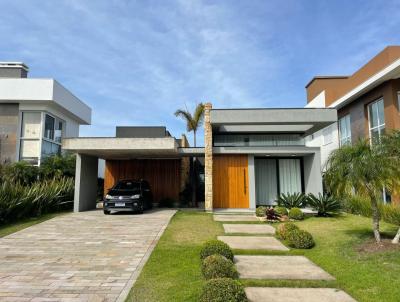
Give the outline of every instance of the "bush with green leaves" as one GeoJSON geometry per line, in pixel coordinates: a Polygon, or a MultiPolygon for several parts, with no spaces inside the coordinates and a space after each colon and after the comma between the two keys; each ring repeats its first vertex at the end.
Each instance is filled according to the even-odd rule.
{"type": "Polygon", "coordinates": [[[288,233],[287,239],[288,245],[291,247],[299,249],[308,249],[312,248],[315,244],[314,240],[312,236],[309,232],[302,230],[294,230],[288,233]]]}
{"type": "Polygon", "coordinates": [[[308,204],[313,210],[318,211],[318,216],[322,216],[325,217],[330,216],[335,213],[338,213],[341,209],[341,205],[339,201],[333,196],[319,193],[318,196],[317,196],[313,194],[309,194],[308,199],[308,204]]]}
{"type": "Polygon", "coordinates": [[[288,215],[290,219],[299,220],[303,220],[304,218],[304,213],[300,210],[302,209],[296,208],[291,208],[288,215]]]}
{"type": "Polygon", "coordinates": [[[283,192],[278,198],[277,202],[278,206],[288,208],[286,209],[298,208],[302,208],[306,206],[307,202],[307,196],[302,193],[283,194],[283,192]]]}
{"type": "Polygon", "coordinates": [[[248,300],[245,293],[243,285],[239,281],[228,278],[220,278],[207,281],[203,288],[200,298],[200,302],[247,302],[248,300]]]}
{"type": "Polygon", "coordinates": [[[203,260],[209,256],[214,255],[216,254],[221,255],[230,260],[233,261],[234,255],[232,250],[225,242],[218,240],[210,240],[206,242],[205,242],[200,252],[200,256],[202,260],[203,260]]]}
{"type": "Polygon", "coordinates": [[[266,215],[267,207],[264,206],[260,206],[256,208],[256,212],[255,212],[257,217],[265,217],[266,215]]]}
{"type": "Polygon", "coordinates": [[[62,155],[55,155],[47,157],[42,161],[39,169],[40,177],[43,179],[48,179],[66,177],[75,177],[75,170],[76,156],[72,154],[67,153],[62,155]]]}
{"type": "Polygon", "coordinates": [[[289,222],[285,223],[283,223],[278,225],[276,231],[276,235],[278,238],[283,240],[287,240],[289,233],[293,232],[291,231],[295,231],[299,230],[299,227],[293,223],[289,222]]]}
{"type": "Polygon", "coordinates": [[[29,185],[38,180],[39,174],[38,166],[34,166],[24,161],[20,161],[11,164],[7,164],[2,166],[1,173],[2,173],[1,178],[1,182],[7,182],[15,184],[25,185],[29,185]]]}
{"type": "Polygon", "coordinates": [[[277,214],[282,217],[283,216],[288,215],[288,212],[286,208],[284,207],[278,206],[274,208],[274,209],[276,213],[277,214]]]}
{"type": "Polygon", "coordinates": [[[226,278],[238,279],[238,273],[232,261],[220,255],[216,254],[207,257],[203,260],[202,265],[202,273],[205,279],[226,278]]]}
{"type": "Polygon", "coordinates": [[[50,212],[71,207],[74,193],[74,180],[71,178],[62,178],[43,181],[37,181],[28,186],[17,183],[12,183],[8,181],[2,182],[0,186],[0,224],[5,223],[23,218],[39,216],[44,213],[50,212]]]}

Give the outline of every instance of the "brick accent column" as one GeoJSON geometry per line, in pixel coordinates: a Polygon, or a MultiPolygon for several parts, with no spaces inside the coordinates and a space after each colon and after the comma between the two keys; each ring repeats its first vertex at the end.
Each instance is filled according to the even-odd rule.
{"type": "Polygon", "coordinates": [[[205,103],[204,120],[204,127],[205,127],[204,131],[205,135],[204,139],[205,147],[205,211],[213,211],[213,170],[212,139],[212,129],[210,121],[210,112],[212,108],[212,103],[205,103]]]}

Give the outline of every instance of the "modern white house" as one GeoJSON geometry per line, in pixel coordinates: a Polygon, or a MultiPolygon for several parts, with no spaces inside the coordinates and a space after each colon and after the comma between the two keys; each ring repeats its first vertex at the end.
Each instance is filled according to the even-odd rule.
{"type": "Polygon", "coordinates": [[[62,139],[68,137],[79,137],[79,125],[87,125],[91,123],[91,108],[73,94],[54,79],[28,78],[28,68],[23,62],[0,62],[0,164],[22,160],[27,161],[35,165],[40,165],[41,160],[47,156],[61,152],[62,139]]]}

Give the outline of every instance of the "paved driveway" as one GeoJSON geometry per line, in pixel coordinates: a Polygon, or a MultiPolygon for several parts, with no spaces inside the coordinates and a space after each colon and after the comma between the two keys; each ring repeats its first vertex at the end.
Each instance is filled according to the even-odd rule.
{"type": "Polygon", "coordinates": [[[30,301],[34,302],[43,301],[120,301],[124,300],[141,269],[175,211],[171,210],[161,210],[141,215],[110,215],[106,216],[100,211],[73,213],[55,218],[0,239],[0,301],[30,301]]]}

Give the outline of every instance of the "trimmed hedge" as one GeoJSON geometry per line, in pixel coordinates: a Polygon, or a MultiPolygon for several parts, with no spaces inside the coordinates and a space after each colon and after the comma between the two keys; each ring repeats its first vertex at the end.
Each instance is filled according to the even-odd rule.
{"type": "Polygon", "coordinates": [[[287,208],[278,206],[274,208],[274,209],[276,213],[277,214],[281,216],[289,215],[288,214],[287,208]]]}
{"type": "Polygon", "coordinates": [[[304,215],[302,211],[300,210],[302,209],[297,208],[294,208],[290,209],[290,210],[288,215],[290,219],[298,220],[302,220],[304,219],[304,215]]]}
{"type": "Polygon", "coordinates": [[[205,279],[227,278],[238,279],[238,273],[232,261],[228,259],[223,256],[217,254],[209,256],[203,260],[202,265],[202,273],[205,279]]]}
{"type": "Polygon", "coordinates": [[[258,206],[260,207],[257,207],[255,212],[257,217],[265,217],[266,215],[267,207],[263,206],[258,206]]]}
{"type": "Polygon", "coordinates": [[[312,236],[309,232],[302,230],[294,230],[288,233],[287,239],[289,246],[294,248],[301,249],[308,249],[312,248],[315,244],[314,240],[312,236]]]}
{"type": "Polygon", "coordinates": [[[214,255],[216,254],[221,255],[228,259],[232,261],[234,257],[233,252],[229,246],[226,243],[219,240],[210,240],[206,242],[205,242],[200,252],[200,256],[202,260],[203,260],[209,256],[214,255]]]}
{"type": "Polygon", "coordinates": [[[299,230],[299,227],[293,223],[289,222],[287,223],[285,223],[279,224],[276,230],[276,235],[279,239],[286,240],[287,240],[289,233],[299,230]]]}
{"type": "Polygon", "coordinates": [[[245,293],[244,288],[239,281],[228,278],[220,278],[216,279],[211,279],[204,285],[202,293],[200,297],[200,302],[247,302],[248,300],[245,293]]]}

